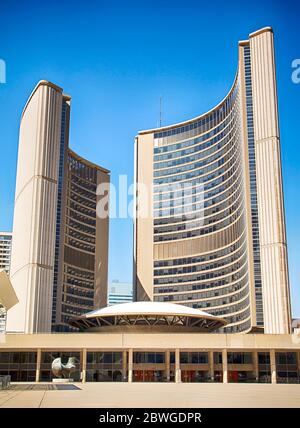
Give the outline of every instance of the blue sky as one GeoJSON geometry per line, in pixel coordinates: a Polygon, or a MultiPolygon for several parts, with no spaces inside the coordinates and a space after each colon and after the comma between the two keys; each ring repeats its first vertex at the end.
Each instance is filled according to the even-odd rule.
{"type": "MultiPolygon", "coordinates": [[[[194,117],[211,108],[225,96],[233,81],[237,64],[237,43],[259,28],[270,25],[274,28],[275,38],[281,137],[290,274],[294,316],[300,316],[300,238],[299,223],[300,201],[299,185],[300,181],[300,85],[292,84],[292,60],[300,57],[299,31],[299,4],[289,1],[213,2],[165,0],[56,1],[5,1],[1,0],[0,19],[0,57],[7,62],[7,83],[0,85],[0,144],[1,152],[0,187],[0,230],[11,230],[12,224],[19,123],[22,109],[32,89],[39,80],[47,79],[61,86],[72,98],[70,146],[79,154],[112,170],[112,183],[117,183],[119,174],[126,174],[130,183],[133,179],[133,141],[137,131],[157,126],[159,119],[159,97],[163,97],[163,124],[169,124],[194,117]]],[[[110,226],[110,279],[132,281],[132,223],[130,219],[113,219],[110,226]]]]}

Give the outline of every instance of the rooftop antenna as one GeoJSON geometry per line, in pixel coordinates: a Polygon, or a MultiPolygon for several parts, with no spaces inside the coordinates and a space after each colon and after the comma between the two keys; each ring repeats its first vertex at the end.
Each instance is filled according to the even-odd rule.
{"type": "Polygon", "coordinates": [[[161,128],[162,124],[162,96],[160,96],[160,118],[159,125],[161,128]]]}

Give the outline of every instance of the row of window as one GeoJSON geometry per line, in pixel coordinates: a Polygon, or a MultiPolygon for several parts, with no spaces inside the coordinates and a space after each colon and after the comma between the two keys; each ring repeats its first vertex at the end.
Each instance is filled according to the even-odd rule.
{"type": "Polygon", "coordinates": [[[240,247],[236,253],[232,254],[232,253],[227,257],[221,259],[217,262],[210,262],[203,264],[204,263],[199,264],[195,264],[187,266],[182,266],[173,268],[163,269],[154,269],[154,277],[164,276],[179,275],[210,270],[216,269],[232,263],[237,260],[242,258],[246,252],[246,244],[244,243],[242,247],[240,247]]]}
{"type": "Polygon", "coordinates": [[[247,270],[244,269],[243,274],[239,275],[239,279],[238,277],[234,282],[231,277],[226,277],[222,279],[215,281],[206,281],[202,283],[193,283],[181,285],[177,285],[159,286],[154,287],[154,292],[155,298],[162,293],[167,293],[171,294],[172,293],[193,291],[202,290],[214,289],[216,288],[225,286],[229,284],[232,288],[237,284],[245,285],[248,281],[247,270]]]}
{"type": "Polygon", "coordinates": [[[85,189],[84,189],[80,186],[71,181],[70,180],[69,186],[69,190],[70,188],[72,192],[74,192],[79,195],[86,199],[88,199],[92,201],[96,201],[96,193],[89,191],[91,190],[85,189]]]}
{"type": "Polygon", "coordinates": [[[155,185],[159,185],[172,183],[180,181],[190,180],[197,177],[201,177],[203,183],[226,172],[235,162],[237,157],[240,150],[236,150],[233,154],[231,151],[223,158],[217,162],[200,170],[196,169],[192,171],[183,173],[184,174],[178,174],[168,177],[154,178],[153,183],[155,185]],[[230,153],[232,156],[229,158],[230,153]]]}
{"type": "Polygon", "coordinates": [[[253,123],[252,83],[251,66],[250,46],[244,46],[244,53],[245,71],[246,89],[247,115],[248,146],[249,166],[251,202],[252,233],[253,242],[254,264],[254,269],[255,275],[254,277],[256,294],[256,319],[258,325],[263,325],[263,305],[261,304],[262,298],[261,274],[260,253],[259,231],[259,227],[257,211],[257,200],[256,177],[255,147],[253,123]]]}
{"type": "Polygon", "coordinates": [[[185,205],[188,200],[192,202],[208,200],[232,188],[237,182],[241,181],[241,170],[240,168],[234,172],[226,181],[220,180],[217,186],[213,187],[206,188],[204,184],[197,185],[196,187],[192,187],[187,188],[184,186],[178,191],[173,191],[169,193],[161,193],[154,195],[154,209],[163,208],[167,206],[185,205]]]}
{"type": "MultiPolygon", "coordinates": [[[[204,207],[210,199],[211,199],[222,195],[222,199],[226,199],[231,195],[237,192],[238,187],[236,184],[237,182],[241,182],[241,174],[232,177],[227,183],[222,184],[216,188],[207,192],[202,192],[198,194],[188,195],[190,194],[184,194],[179,198],[175,199],[171,199],[159,202],[154,202],[154,210],[161,209],[167,207],[185,206],[197,202],[202,202],[204,207]]],[[[218,198],[218,203],[220,200],[218,198]]]]}
{"type": "Polygon", "coordinates": [[[236,131],[234,128],[230,128],[222,132],[212,139],[204,144],[199,145],[194,147],[187,150],[183,150],[179,152],[173,152],[172,155],[173,155],[171,160],[164,161],[158,162],[154,162],[154,170],[159,170],[172,167],[191,162],[205,158],[206,163],[211,162],[212,158],[209,161],[209,156],[216,154],[220,154],[219,151],[225,153],[227,149],[227,145],[232,141],[236,131]]]}
{"type": "Polygon", "coordinates": [[[79,221],[81,223],[85,224],[89,226],[95,227],[96,225],[96,220],[85,215],[80,212],[76,211],[73,210],[69,204],[67,211],[67,216],[69,216],[69,218],[79,221]]]}
{"type": "Polygon", "coordinates": [[[247,280],[245,278],[241,281],[232,285],[206,291],[207,289],[202,290],[201,292],[195,293],[187,293],[187,289],[182,292],[186,294],[181,294],[181,292],[176,292],[174,291],[170,293],[166,293],[162,294],[163,293],[160,289],[158,295],[155,295],[157,301],[172,301],[189,300],[193,300],[208,299],[214,297],[218,297],[236,292],[242,289],[245,289],[248,284],[247,280]]]}
{"type": "Polygon", "coordinates": [[[94,245],[90,245],[81,241],[78,241],[78,240],[71,237],[67,234],[66,237],[66,244],[79,250],[80,250],[93,254],[95,253],[95,249],[94,245]]]}
{"type": "Polygon", "coordinates": [[[84,299],[74,295],[70,295],[63,292],[62,301],[64,304],[64,305],[79,306],[84,307],[84,310],[87,311],[93,309],[94,305],[94,301],[92,296],[92,298],[84,298],[84,299]]]}
{"type": "Polygon", "coordinates": [[[180,189],[180,185],[184,189],[188,186],[194,186],[198,184],[202,184],[205,190],[211,188],[215,186],[223,180],[224,181],[240,166],[241,160],[241,154],[239,151],[233,159],[223,166],[225,168],[218,169],[211,173],[205,176],[201,176],[197,175],[194,177],[190,177],[187,173],[187,177],[184,176],[179,178],[179,180],[171,180],[167,179],[167,183],[165,184],[160,183],[158,186],[155,182],[154,185],[154,195],[166,192],[168,193],[171,191],[180,189]]]}
{"type": "Polygon", "coordinates": [[[93,193],[96,193],[97,186],[96,183],[94,183],[90,181],[88,181],[79,176],[72,173],[71,176],[71,180],[72,182],[77,184],[85,189],[86,189],[93,193]]]}
{"type": "Polygon", "coordinates": [[[203,192],[207,199],[208,197],[208,192],[218,192],[220,187],[225,188],[230,187],[231,184],[235,182],[240,175],[241,171],[241,167],[240,164],[237,168],[233,168],[227,172],[222,176],[208,183],[204,183],[200,180],[196,180],[193,185],[193,182],[175,183],[169,184],[167,192],[162,192],[159,187],[153,197],[153,202],[160,202],[166,200],[171,200],[195,195],[199,195],[203,192]]]}
{"type": "Polygon", "coordinates": [[[65,284],[86,289],[94,289],[94,282],[87,281],[84,279],[79,279],[68,276],[65,276],[64,278],[64,282],[65,284]]]}
{"type": "MultiPolygon", "coordinates": [[[[18,367],[26,370],[33,365],[37,365],[37,352],[33,351],[15,351],[11,352],[5,351],[0,351],[0,363],[1,367],[17,369],[18,367]]],[[[88,351],[86,361],[87,365],[96,365],[100,367],[104,365],[118,366],[121,367],[123,363],[123,352],[117,351],[88,351]]],[[[60,352],[52,351],[43,351],[41,354],[41,368],[46,369],[50,368],[54,359],[61,358],[62,363],[66,365],[70,358],[73,358],[78,369],[81,370],[81,363],[80,352],[64,351],[60,352]]],[[[166,361],[166,352],[133,351],[133,364],[164,364],[166,361]]],[[[284,367],[291,370],[298,368],[297,352],[289,351],[280,351],[275,353],[275,360],[277,368],[284,369],[284,367]]],[[[180,364],[209,364],[208,351],[180,351],[180,364]]],[[[253,364],[253,352],[227,351],[227,364],[253,364]]],[[[270,353],[266,351],[264,352],[257,352],[258,366],[270,366],[270,353]]],[[[213,360],[214,364],[223,364],[222,352],[218,351],[213,351],[213,360]]],[[[170,364],[175,364],[175,352],[170,350],[170,364]]],[[[127,351],[126,359],[128,363],[128,351],[127,351]]]]}
{"type": "Polygon", "coordinates": [[[78,296],[81,297],[92,299],[94,299],[94,289],[84,289],[71,286],[65,283],[63,289],[65,294],[78,296]]]}
{"type": "MultiPolygon", "coordinates": [[[[238,323],[250,317],[250,309],[249,305],[250,305],[249,297],[248,297],[241,302],[234,305],[228,306],[224,306],[220,308],[212,309],[209,310],[209,313],[213,315],[224,317],[230,324],[238,323]]],[[[198,306],[196,307],[200,309],[202,308],[201,303],[197,302],[199,303],[194,303],[198,306]]]]}
{"type": "Polygon", "coordinates": [[[65,273],[71,276],[72,278],[80,280],[89,281],[94,281],[94,271],[90,271],[67,265],[65,265],[65,273]]]}
{"type": "Polygon", "coordinates": [[[89,199],[85,198],[74,192],[70,190],[68,190],[68,192],[67,196],[70,201],[73,201],[78,203],[88,208],[94,209],[95,211],[96,205],[96,201],[93,201],[89,199]]]}
{"type": "Polygon", "coordinates": [[[84,163],[80,161],[70,153],[69,152],[68,163],[68,168],[70,173],[85,180],[95,184],[97,183],[97,170],[94,168],[90,167],[84,163]]]}
{"type": "Polygon", "coordinates": [[[155,154],[153,158],[154,162],[158,162],[167,160],[179,157],[188,155],[195,152],[199,150],[203,150],[209,147],[220,140],[214,140],[220,132],[224,136],[227,132],[227,128],[231,128],[235,122],[236,114],[233,110],[226,119],[219,125],[211,131],[200,136],[196,138],[183,141],[174,145],[163,146],[164,151],[169,150],[164,154],[156,155],[155,154]],[[226,132],[222,131],[226,129],[226,132]],[[202,144],[200,143],[205,142],[202,144]]]}
{"type": "Polygon", "coordinates": [[[229,217],[222,221],[214,225],[209,226],[204,228],[175,234],[161,235],[154,235],[154,242],[161,242],[191,238],[208,234],[224,229],[228,226],[233,223],[239,218],[240,218],[244,211],[238,210],[229,217]]]}
{"type": "Polygon", "coordinates": [[[169,176],[172,180],[172,175],[185,173],[188,171],[197,171],[198,175],[204,175],[213,170],[224,164],[232,155],[236,149],[236,145],[235,143],[239,141],[240,132],[236,132],[236,138],[234,142],[229,149],[225,151],[225,153],[220,152],[213,155],[210,162],[208,164],[207,160],[199,161],[181,166],[179,166],[162,170],[158,170],[153,173],[154,178],[155,176],[154,183],[157,184],[161,184],[162,182],[166,182],[166,177],[169,176]]]}
{"type": "Polygon", "coordinates": [[[243,245],[245,241],[245,234],[243,233],[236,242],[231,244],[224,248],[217,251],[206,254],[197,255],[190,257],[179,258],[164,260],[154,260],[154,268],[160,268],[164,267],[177,266],[191,264],[201,263],[221,258],[229,254],[233,253],[243,245]]]}
{"type": "Polygon", "coordinates": [[[204,281],[210,280],[216,278],[223,276],[231,276],[231,280],[233,281],[239,278],[243,273],[245,269],[245,265],[247,266],[247,260],[244,256],[242,259],[227,267],[221,267],[218,269],[206,273],[200,274],[186,275],[178,276],[162,277],[164,278],[156,277],[154,279],[154,285],[174,284],[191,282],[204,281]]]}
{"type": "Polygon", "coordinates": [[[91,246],[95,245],[95,237],[86,234],[82,231],[80,231],[67,226],[65,232],[67,235],[77,240],[85,242],[91,244],[91,246]]]}
{"type": "Polygon", "coordinates": [[[95,209],[87,207],[73,200],[69,200],[68,203],[69,209],[85,216],[91,217],[92,219],[96,218],[96,213],[95,209]]]}
{"type": "Polygon", "coordinates": [[[66,221],[67,225],[81,232],[83,232],[94,236],[95,234],[95,228],[89,225],[89,226],[86,225],[81,222],[75,221],[73,218],[67,217],[66,221]]]}
{"type": "Polygon", "coordinates": [[[229,199],[217,207],[212,208],[205,211],[199,212],[192,217],[190,222],[187,222],[170,226],[163,226],[154,228],[154,235],[162,234],[166,234],[183,231],[188,231],[201,228],[217,223],[222,220],[232,215],[236,212],[240,211],[242,207],[243,203],[243,197],[240,191],[237,199],[233,196],[229,199]],[[196,222],[191,220],[196,219],[196,222]]]}
{"type": "MultiPolygon", "coordinates": [[[[248,286],[247,286],[240,291],[236,292],[235,294],[231,294],[234,290],[230,289],[232,288],[226,290],[230,293],[230,296],[225,295],[218,299],[213,299],[200,302],[202,308],[212,308],[233,303],[239,301],[249,294],[249,290],[248,286]]],[[[196,301],[207,297],[203,295],[199,294],[175,294],[177,295],[171,294],[173,295],[162,296],[158,296],[155,301],[170,302],[179,302],[183,304],[190,300],[196,301]]],[[[213,295],[214,295],[214,292],[209,292],[213,295]]],[[[224,293],[220,293],[221,296],[224,293]]]]}
{"type": "MultiPolygon", "coordinates": [[[[181,217],[185,216],[186,221],[193,220],[197,215],[199,219],[199,217],[202,212],[204,217],[211,215],[213,210],[218,207],[220,209],[227,207],[234,201],[238,198],[238,196],[243,194],[242,189],[242,181],[233,190],[232,187],[228,189],[224,192],[219,195],[217,195],[210,199],[200,200],[188,205],[184,204],[179,207],[174,207],[170,206],[166,209],[158,209],[154,210],[154,217],[162,217],[167,216],[174,215],[174,219],[173,217],[167,221],[160,222],[160,224],[172,223],[176,223],[179,218],[181,213],[181,217]],[[211,207],[210,211],[207,209],[211,207]]],[[[155,226],[159,222],[154,221],[155,226]]]]}

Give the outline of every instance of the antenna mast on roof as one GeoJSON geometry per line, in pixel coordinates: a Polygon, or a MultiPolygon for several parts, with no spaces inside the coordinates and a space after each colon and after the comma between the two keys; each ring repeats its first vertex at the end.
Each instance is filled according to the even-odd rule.
{"type": "Polygon", "coordinates": [[[161,128],[162,124],[162,96],[160,96],[160,118],[159,125],[161,128]]]}

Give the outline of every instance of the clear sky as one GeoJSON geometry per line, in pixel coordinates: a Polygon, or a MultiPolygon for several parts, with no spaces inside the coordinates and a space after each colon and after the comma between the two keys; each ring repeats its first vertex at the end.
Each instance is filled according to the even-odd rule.
{"type": "MultiPolygon", "coordinates": [[[[232,84],[237,66],[237,42],[247,38],[248,34],[264,26],[273,26],[275,39],[286,216],[291,284],[294,316],[300,317],[300,236],[299,226],[300,198],[300,84],[291,83],[292,61],[300,57],[299,14],[299,1],[262,1],[252,0],[247,2],[179,0],[97,0],[0,1],[0,57],[7,62],[7,84],[0,84],[0,149],[1,156],[0,179],[0,230],[11,230],[13,211],[19,123],[23,106],[36,83],[42,79],[50,80],[62,87],[72,98],[70,146],[79,154],[111,170],[113,183],[117,182],[119,174],[127,174],[129,184],[133,179],[133,138],[139,130],[157,126],[159,122],[159,97],[163,97],[163,125],[170,124],[196,116],[211,108],[224,97],[232,84]]],[[[110,255],[109,277],[121,281],[132,281],[132,222],[130,218],[110,221],[110,255]]]]}

